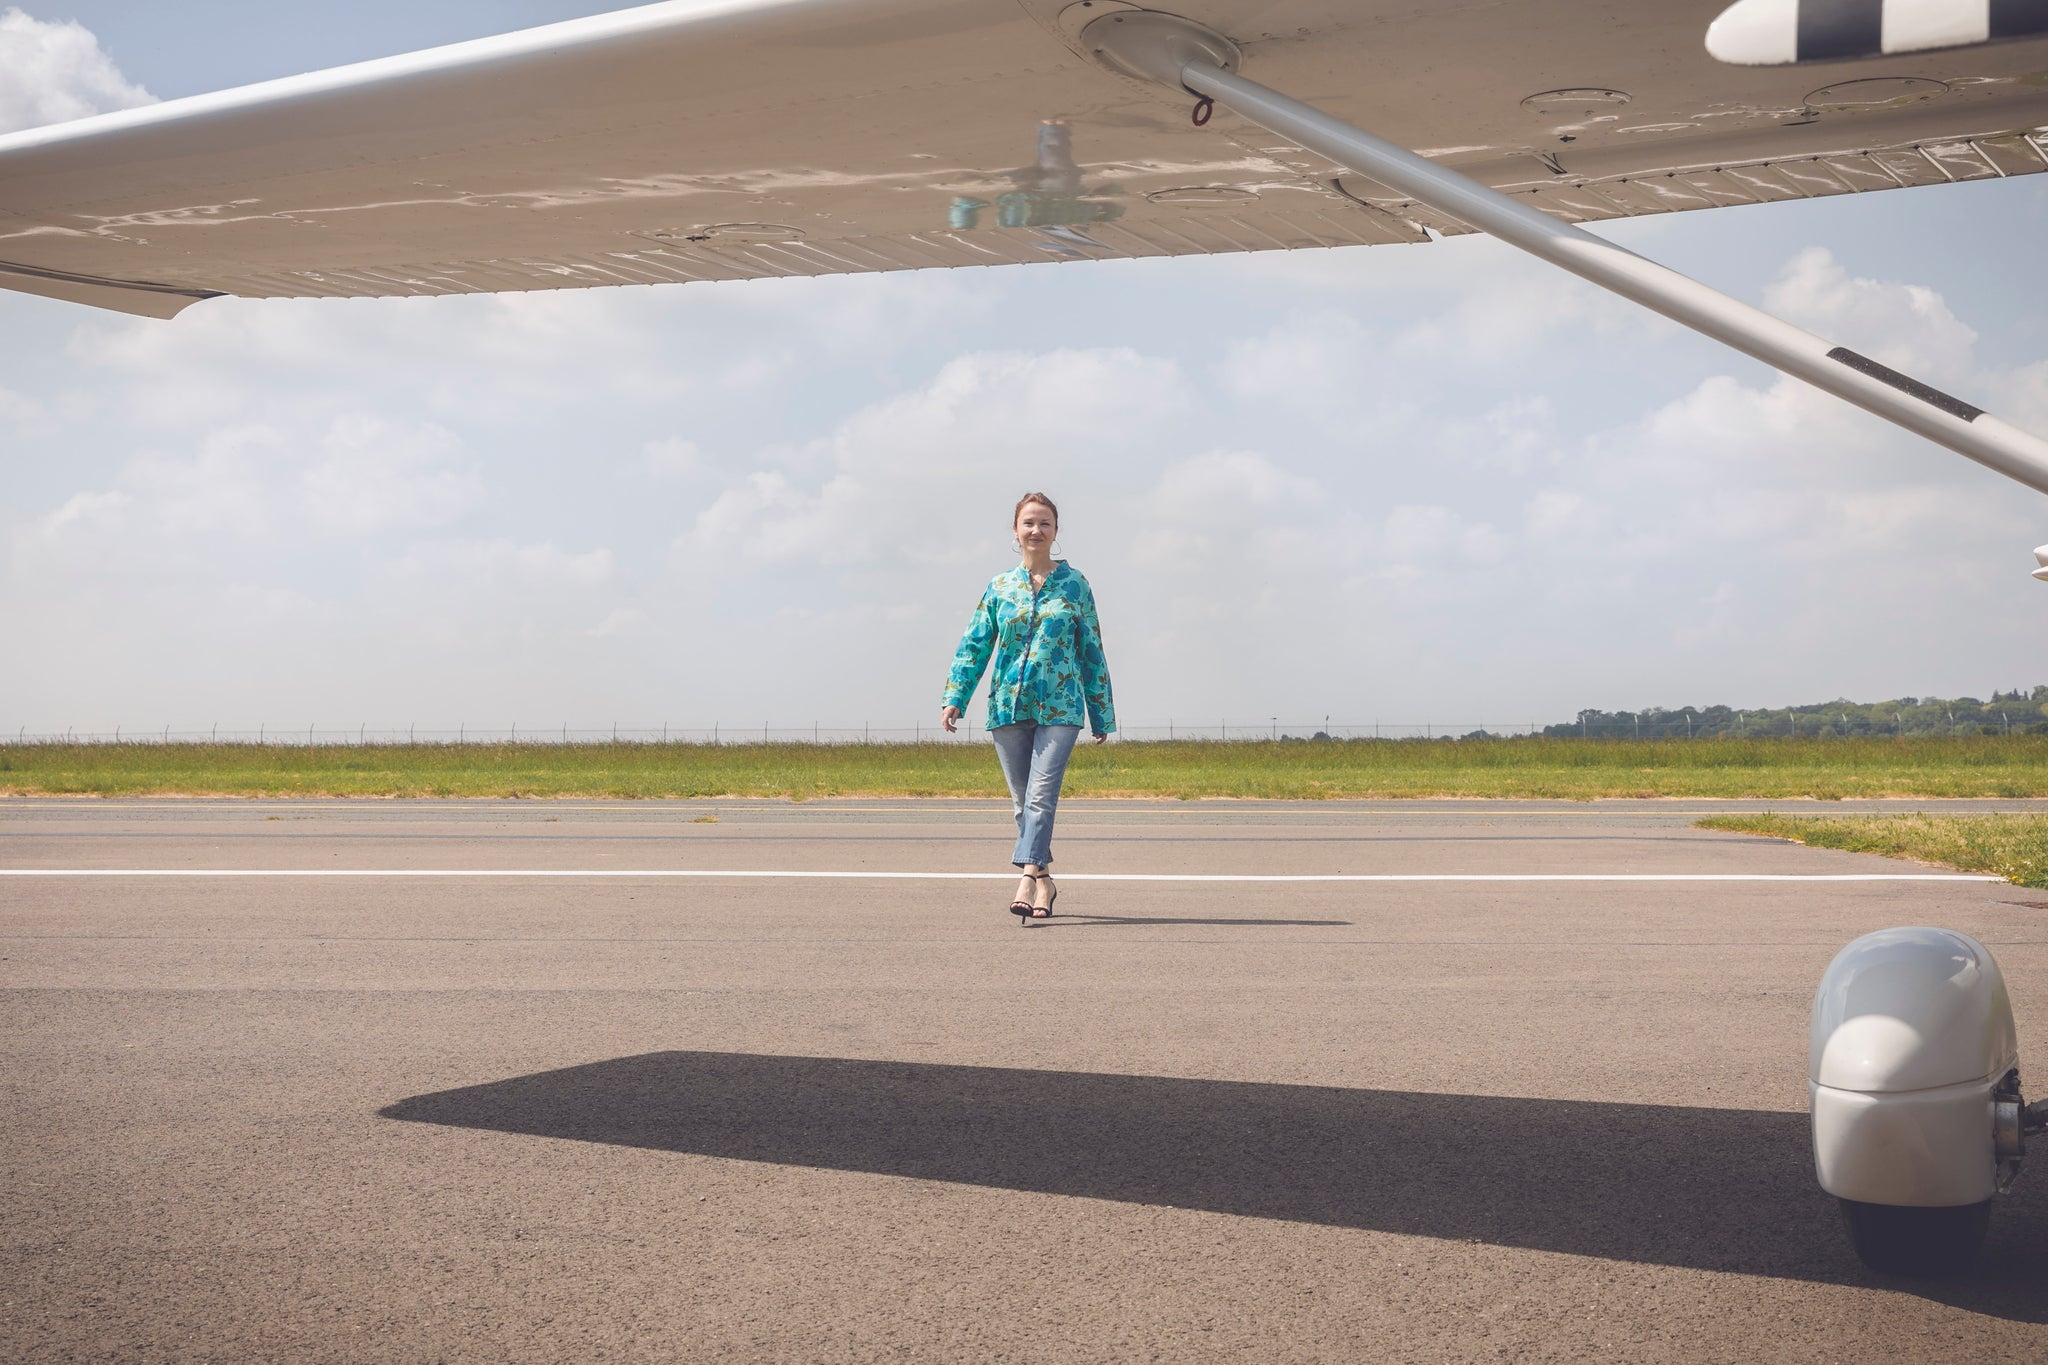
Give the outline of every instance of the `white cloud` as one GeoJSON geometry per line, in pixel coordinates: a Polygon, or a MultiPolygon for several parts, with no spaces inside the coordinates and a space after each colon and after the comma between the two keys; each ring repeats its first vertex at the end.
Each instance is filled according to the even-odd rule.
{"type": "Polygon", "coordinates": [[[47,535],[60,536],[78,527],[115,521],[124,515],[130,503],[128,495],[119,491],[80,493],[66,500],[64,504],[45,518],[40,529],[47,535]]]}
{"type": "Polygon", "coordinates": [[[152,103],[156,97],[127,80],[99,45],[97,37],[76,22],[41,22],[16,7],[0,11],[0,134],[152,103]]]}
{"type": "Polygon", "coordinates": [[[2007,372],[1998,386],[2005,418],[2037,434],[2048,434],[2048,360],[2038,363],[2019,367],[2007,372]]]}
{"type": "MultiPolygon", "coordinates": [[[[516,424],[523,414],[576,412],[582,430],[602,429],[605,415],[668,408],[664,435],[674,436],[674,412],[743,408],[754,416],[816,386],[818,376],[876,363],[918,341],[917,325],[930,315],[970,324],[988,304],[959,300],[960,287],[910,280],[903,308],[890,308],[890,276],[748,281],[696,285],[385,300],[216,300],[188,311],[171,324],[81,312],[64,345],[75,372],[125,386],[123,412],[147,427],[210,425],[229,413],[268,420],[352,407],[351,394],[375,390],[387,406],[403,405],[451,425],[516,424]]],[[[619,452],[625,460],[652,438],[650,433],[619,452]]]]}
{"type": "Polygon", "coordinates": [[[1026,489],[1042,489],[1067,502],[1061,488],[1098,486],[1121,454],[1151,448],[1189,402],[1184,383],[1174,363],[1123,350],[969,354],[949,362],[925,385],[854,412],[824,439],[763,457],[779,467],[752,471],[731,484],[708,505],[675,547],[684,559],[732,557],[759,565],[899,566],[965,563],[1008,540],[1003,531],[1011,504],[1026,489]]]}
{"type": "Polygon", "coordinates": [[[1148,501],[1150,512],[1171,521],[1204,524],[1238,524],[1273,509],[1311,505],[1321,491],[1316,481],[1284,470],[1260,452],[1226,451],[1202,454],[1177,463],[1162,473],[1148,501]]]}
{"type": "Polygon", "coordinates": [[[781,373],[787,359],[772,348],[738,345],[712,328],[671,326],[677,302],[672,293],[592,291],[434,299],[320,301],[220,300],[192,310],[171,324],[93,315],[74,334],[68,350],[78,364],[128,386],[135,420],[155,426],[215,423],[225,411],[261,415],[333,410],[352,390],[375,388],[448,421],[487,422],[525,411],[606,400],[637,405],[684,402],[711,393],[750,394],[781,373]]]}
{"type": "Polygon", "coordinates": [[[1968,373],[1977,334],[1958,319],[1938,292],[1923,286],[1852,277],[1828,249],[1812,246],[1796,254],[1765,293],[1766,308],[1821,335],[1921,377],[1943,379],[1968,373]]]}
{"type": "Polygon", "coordinates": [[[707,467],[703,453],[695,442],[679,437],[668,437],[647,442],[642,448],[641,460],[648,477],[662,481],[686,480],[704,473],[707,467]]]}
{"type": "Polygon", "coordinates": [[[1603,509],[1580,492],[1562,489],[1546,489],[1538,492],[1529,500],[1524,512],[1527,533],[1533,542],[1572,543],[1598,530],[1603,518],[1603,509]]]}
{"type": "MultiPolygon", "coordinates": [[[[1813,511],[1796,507],[1803,496],[1835,509],[1872,494],[1933,506],[1946,488],[1997,501],[2004,489],[1960,457],[1908,434],[1798,380],[1778,375],[1756,384],[1723,375],[1707,377],[1688,393],[1587,444],[1585,456],[1602,484],[1660,490],[1705,509],[1754,505],[1757,529],[1778,533],[1813,511]]],[[[2025,421],[2040,389],[2048,390],[2048,363],[2003,370],[1976,362],[1976,333],[1960,322],[1939,293],[1925,287],[1852,277],[1828,251],[1810,248],[1794,255],[1766,292],[1771,306],[1798,321],[1922,377],[2015,399],[2025,421]]],[[[1711,513],[1701,524],[1739,533],[1749,528],[1711,513]]]]}
{"type": "Polygon", "coordinates": [[[1356,397],[1384,346],[1351,314],[1321,310],[1288,320],[1258,336],[1231,342],[1217,367],[1219,377],[1232,394],[1250,401],[1267,400],[1286,403],[1348,401],[1356,397]]]}
{"type": "Polygon", "coordinates": [[[872,548],[874,528],[859,525],[850,517],[834,518],[832,504],[853,501],[856,490],[850,481],[835,478],[814,494],[805,494],[782,472],[758,470],[724,491],[696,519],[691,538],[694,548],[718,557],[735,556],[754,563],[772,563],[801,558],[834,564],[865,557],[872,548]],[[835,520],[848,534],[834,535],[835,520]]]}
{"type": "MultiPolygon", "coordinates": [[[[1165,609],[1178,620],[1220,616],[1268,605],[1269,586],[1300,565],[1305,533],[1313,536],[1323,491],[1316,481],[1284,470],[1262,452],[1216,451],[1177,461],[1163,470],[1152,488],[1134,502],[1127,556],[1134,566],[1164,576],[1175,586],[1165,609]]],[[[1311,550],[1318,563],[1323,553],[1311,550]]]]}
{"type": "Polygon", "coordinates": [[[1559,458],[1559,400],[1546,392],[1526,392],[1527,352],[1551,344],[1532,319],[1511,341],[1479,334],[1448,316],[1423,326],[1427,333],[1370,326],[1354,313],[1325,308],[1291,315],[1276,326],[1228,344],[1214,368],[1215,375],[1240,412],[1258,417],[1257,443],[1278,445],[1292,439],[1312,439],[1328,457],[1346,452],[1405,486],[1432,479],[1442,489],[1456,476],[1522,474],[1559,458]]]}
{"type": "Polygon", "coordinates": [[[1437,576],[1451,580],[1475,569],[1495,567],[1508,553],[1509,540],[1489,523],[1474,520],[1449,507],[1422,505],[1400,505],[1389,510],[1371,538],[1370,547],[1380,568],[1393,570],[1404,577],[1437,576]]]}
{"type": "Polygon", "coordinates": [[[0,387],[0,423],[24,425],[44,417],[43,406],[25,395],[0,387]]]}
{"type": "Polygon", "coordinates": [[[1582,348],[1596,338],[1617,337],[1644,338],[1672,336],[1677,325],[1607,291],[1543,263],[1518,256],[1492,266],[1484,278],[1472,278],[1449,308],[1426,312],[1421,320],[1401,328],[1392,346],[1396,352],[1435,359],[1440,364],[1497,365],[1530,358],[1541,346],[1561,340],[1582,348]]]}
{"type": "Polygon", "coordinates": [[[925,387],[856,412],[836,430],[829,446],[836,465],[924,478],[938,465],[973,459],[1013,461],[1027,483],[1032,469],[1086,468],[1121,442],[1145,435],[1188,397],[1180,370],[1172,360],[1127,349],[1061,349],[1040,353],[976,352],[949,361],[925,387]]]}
{"type": "Polygon", "coordinates": [[[615,557],[607,547],[581,552],[563,550],[551,542],[522,543],[500,538],[483,540],[451,540],[416,544],[394,566],[394,573],[401,578],[426,580],[442,587],[462,586],[501,590],[565,589],[578,590],[594,588],[612,581],[616,571],[615,557]]]}
{"type": "Polygon", "coordinates": [[[434,426],[405,426],[357,413],[306,431],[288,431],[256,422],[224,426],[197,437],[189,453],[145,449],[124,462],[111,487],[78,493],[16,532],[14,548],[18,571],[43,576],[78,575],[104,581],[133,576],[163,587],[167,576],[187,575],[209,581],[273,576],[306,559],[311,547],[322,542],[362,543],[387,533],[446,525],[467,510],[481,494],[481,476],[457,437],[434,426]]]}
{"type": "Polygon", "coordinates": [[[1218,262],[1230,275],[1260,289],[1338,302],[1340,307],[1386,325],[1392,333],[1383,353],[1457,357],[1468,363],[1492,363],[1527,354],[1533,345],[1562,333],[1586,341],[1603,336],[1670,337],[1677,325],[1494,239],[1474,235],[1428,245],[1257,253],[1218,262]]]}
{"type": "Polygon", "coordinates": [[[356,414],[337,419],[319,438],[313,460],[299,477],[298,490],[310,522],[333,533],[360,536],[395,529],[447,525],[475,502],[482,492],[481,474],[456,435],[434,424],[403,429],[378,417],[356,414]]]}
{"type": "MultiPolygon", "coordinates": [[[[1636,657],[1608,645],[1584,658],[1584,667],[1614,666],[1645,680],[1690,667],[1723,679],[1714,694],[1739,702],[1742,683],[1823,659],[1834,691],[1850,690],[1856,676],[1889,676],[1876,690],[1930,690],[1924,671],[1937,656],[1964,657],[1992,634],[2017,638],[2015,622],[1978,617],[1966,604],[2003,596],[1996,568],[2024,559],[2030,498],[1962,460],[1793,379],[1776,376],[1752,384],[1722,374],[1628,422],[1583,436],[1523,506],[1522,568],[1538,569],[1556,593],[1642,614],[1636,657]],[[2002,539],[2012,548],[2003,560],[1984,553],[2002,539]]],[[[1774,307],[1927,375],[1969,375],[1989,389],[2016,388],[2014,375],[1973,364],[1975,337],[1933,289],[1854,278],[1825,252],[1804,251],[1791,258],[1769,292],[1774,307]],[[1902,337],[1906,343],[1887,352],[1864,337],[1902,337]]]]}
{"type": "Polygon", "coordinates": [[[587,632],[592,638],[602,638],[624,634],[637,629],[646,622],[646,613],[637,608],[621,607],[611,611],[596,625],[587,632]]]}

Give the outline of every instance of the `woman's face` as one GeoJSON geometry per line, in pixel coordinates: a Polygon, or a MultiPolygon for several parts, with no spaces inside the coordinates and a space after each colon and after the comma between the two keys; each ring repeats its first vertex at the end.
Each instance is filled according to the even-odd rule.
{"type": "Polygon", "coordinates": [[[1018,542],[1025,552],[1035,554],[1047,550],[1057,535],[1057,525],[1052,512],[1041,503],[1028,503],[1019,512],[1014,529],[1018,542]]]}

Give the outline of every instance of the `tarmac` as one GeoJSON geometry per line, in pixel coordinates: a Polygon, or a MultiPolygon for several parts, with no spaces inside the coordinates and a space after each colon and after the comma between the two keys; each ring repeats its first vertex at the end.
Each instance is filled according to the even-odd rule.
{"type": "Polygon", "coordinates": [[[1812,1175],[1805,1110],[1806,1012],[1828,958],[1857,934],[1907,922],[1945,924],[1990,944],[2010,983],[2023,1046],[2048,1036],[2048,894],[1905,863],[1692,829],[1702,812],[2048,808],[2028,802],[1066,802],[1059,817],[1057,918],[1024,928],[1007,912],[1010,811],[990,802],[511,802],[0,800],[0,1360],[303,1361],[1927,1361],[2048,1358],[2048,1169],[2028,1170],[2001,1203],[1982,1265],[1949,1281],[1884,1280],[1862,1269],[1812,1175]]]}

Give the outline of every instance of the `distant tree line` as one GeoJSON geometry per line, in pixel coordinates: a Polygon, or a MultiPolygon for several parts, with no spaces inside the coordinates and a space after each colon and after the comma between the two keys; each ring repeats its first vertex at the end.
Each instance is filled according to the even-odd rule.
{"type": "Polygon", "coordinates": [[[2048,684],[2027,690],[1995,691],[1988,702],[1974,697],[1908,697],[1864,704],[1843,699],[1780,708],[1680,707],[1623,711],[1581,710],[1574,721],[1542,727],[1543,736],[1560,738],[1787,737],[1966,735],[2013,733],[2048,733],[2048,684]]]}

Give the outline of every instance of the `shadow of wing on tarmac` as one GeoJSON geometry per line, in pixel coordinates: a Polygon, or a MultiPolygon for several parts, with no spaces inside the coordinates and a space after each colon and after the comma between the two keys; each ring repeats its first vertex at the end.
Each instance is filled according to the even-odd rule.
{"type": "Polygon", "coordinates": [[[1182,917],[1151,917],[1106,915],[1078,912],[1071,914],[1063,913],[1048,919],[1028,921],[1031,928],[1085,927],[1095,925],[1149,925],[1239,927],[1253,926],[1350,927],[1351,921],[1324,919],[1182,917]]]}
{"type": "MultiPolygon", "coordinates": [[[[1642,1263],[1832,1283],[1870,1283],[1850,1251],[1834,1205],[1813,1183],[1805,1114],[1461,1095],[788,1056],[676,1051],[628,1057],[404,1099],[381,1111],[385,1118],[788,1165],[859,1172],[1486,1243],[1642,1263]]],[[[2048,1172],[2001,1207],[1984,1265],[1973,1278],[1942,1283],[1891,1282],[1891,1286],[1976,1312],[2031,1322],[2048,1321],[2048,1257],[2039,1234],[2048,1224],[2048,1172]]]]}

